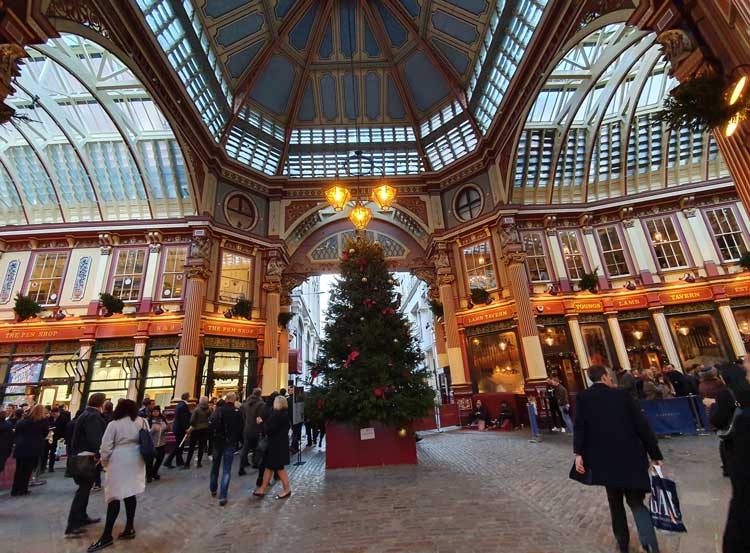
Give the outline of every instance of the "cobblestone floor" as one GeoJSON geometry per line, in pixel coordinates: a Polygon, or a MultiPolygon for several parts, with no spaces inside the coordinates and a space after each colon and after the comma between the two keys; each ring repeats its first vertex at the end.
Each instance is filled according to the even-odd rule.
{"type": "MultiPolygon", "coordinates": [[[[323,452],[308,450],[302,467],[290,467],[294,494],[288,501],[251,498],[254,476],[233,477],[228,506],[222,507],[208,495],[208,468],[168,472],[139,499],[136,541],[117,544],[108,551],[163,553],[247,552],[426,553],[478,552],[553,553],[586,553],[615,552],[603,489],[587,488],[566,479],[573,458],[569,436],[551,436],[538,445],[529,443],[527,434],[455,431],[427,435],[419,445],[419,466],[325,471],[323,452]]],[[[664,553],[718,553],[730,486],[720,475],[715,437],[686,437],[662,441],[670,476],[678,482],[688,535],[659,535],[664,553]]],[[[96,538],[101,526],[92,527],[85,538],[71,540],[61,537],[74,484],[56,471],[45,486],[34,488],[31,497],[15,498],[0,494],[0,552],[47,553],[81,552],[96,538]]],[[[103,499],[101,494],[93,494],[89,514],[103,517],[103,499]]],[[[118,533],[124,519],[115,528],[118,533]]]]}

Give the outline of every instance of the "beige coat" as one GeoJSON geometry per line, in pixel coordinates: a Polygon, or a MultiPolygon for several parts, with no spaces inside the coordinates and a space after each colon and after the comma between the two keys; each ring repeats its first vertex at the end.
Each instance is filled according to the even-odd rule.
{"type": "Polygon", "coordinates": [[[148,425],[144,419],[137,417],[134,421],[126,417],[111,422],[107,427],[103,437],[100,451],[102,463],[105,470],[105,481],[104,485],[105,501],[119,500],[132,496],[143,493],[145,489],[145,464],[140,453],[139,438],[139,432],[142,427],[148,429],[148,425]]]}

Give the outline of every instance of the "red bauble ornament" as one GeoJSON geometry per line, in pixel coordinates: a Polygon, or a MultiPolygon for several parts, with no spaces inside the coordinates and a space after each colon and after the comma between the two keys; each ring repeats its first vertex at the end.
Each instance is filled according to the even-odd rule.
{"type": "Polygon", "coordinates": [[[320,399],[318,399],[316,403],[316,407],[319,409],[321,409],[323,408],[325,404],[324,400],[320,399]]]}
{"type": "Polygon", "coordinates": [[[349,256],[348,252],[344,252],[342,256],[343,261],[347,261],[349,260],[349,256]]]}
{"type": "Polygon", "coordinates": [[[384,394],[384,388],[382,387],[380,387],[373,390],[374,395],[379,398],[382,398],[384,394]]]}

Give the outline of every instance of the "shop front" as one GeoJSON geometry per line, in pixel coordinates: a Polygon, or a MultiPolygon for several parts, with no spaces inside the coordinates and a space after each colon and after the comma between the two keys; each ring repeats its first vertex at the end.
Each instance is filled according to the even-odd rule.
{"type": "Polygon", "coordinates": [[[169,405],[174,395],[174,387],[177,367],[179,336],[158,336],[150,338],[145,356],[143,374],[141,379],[138,397],[139,404],[145,396],[155,400],[156,404],[163,407],[169,405]]]}
{"type": "Polygon", "coordinates": [[[631,369],[641,371],[651,366],[662,367],[665,363],[664,352],[650,312],[646,310],[620,312],[617,318],[625,345],[631,369]]]}
{"type": "Polygon", "coordinates": [[[741,298],[735,298],[731,300],[730,304],[739,331],[746,349],[746,350],[750,350],[750,297],[743,297],[741,298]]]}
{"type": "Polygon", "coordinates": [[[687,368],[694,364],[701,364],[707,367],[734,359],[734,355],[728,355],[731,350],[728,346],[729,342],[715,303],[710,301],[687,304],[667,306],[664,311],[683,367],[687,368]]]}
{"type": "Polygon", "coordinates": [[[0,397],[3,405],[27,403],[40,403],[44,405],[70,405],[74,381],[75,369],[79,348],[79,341],[43,342],[36,342],[12,344],[0,344],[0,374],[2,378],[2,386],[0,390],[0,397]]]}
{"type": "Polygon", "coordinates": [[[258,344],[256,339],[219,336],[205,336],[203,341],[204,351],[202,366],[199,372],[200,382],[200,395],[219,398],[231,392],[236,393],[241,400],[247,397],[254,387],[258,386],[258,344]]]}
{"type": "Polygon", "coordinates": [[[562,383],[570,393],[576,393],[584,388],[584,380],[580,371],[580,367],[577,357],[574,352],[573,342],[570,333],[569,327],[564,316],[537,316],[537,323],[539,327],[539,334],[547,375],[551,376],[555,374],[561,379],[562,383]]]}
{"type": "Polygon", "coordinates": [[[506,320],[466,329],[468,359],[472,386],[474,393],[496,393],[501,392],[519,394],[523,393],[525,379],[522,359],[523,357],[519,344],[516,326],[514,320],[506,320]]]}
{"type": "MultiPolygon", "coordinates": [[[[135,343],[134,338],[97,339],[88,366],[84,383],[83,395],[81,405],[85,405],[90,394],[100,392],[105,394],[108,400],[116,404],[119,399],[127,398],[130,391],[141,376],[142,372],[143,360],[135,357],[134,351],[135,343]]],[[[132,399],[136,399],[134,393],[132,399]]]]}

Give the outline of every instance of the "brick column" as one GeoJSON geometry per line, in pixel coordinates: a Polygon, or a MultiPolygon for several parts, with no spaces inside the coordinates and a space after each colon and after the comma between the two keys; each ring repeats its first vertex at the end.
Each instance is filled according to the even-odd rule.
{"type": "Polygon", "coordinates": [[[611,336],[613,340],[617,357],[621,367],[626,370],[631,370],[630,362],[627,353],[627,349],[617,316],[616,311],[611,313],[605,313],[611,336]]]}
{"type": "Polygon", "coordinates": [[[650,308],[662,346],[670,363],[679,370],[681,370],[681,361],[668,324],[665,316],[663,307],[650,308]]]}
{"type": "Polygon", "coordinates": [[[736,357],[741,357],[747,354],[746,348],[740,332],[737,325],[735,317],[729,304],[729,298],[716,300],[718,306],[718,310],[720,314],[732,346],[733,351],[736,357]]]}
{"type": "Polygon", "coordinates": [[[506,268],[510,287],[516,306],[519,333],[529,381],[542,380],[547,378],[546,368],[540,340],[536,324],[536,320],[531,303],[528,278],[525,265],[526,255],[521,249],[521,244],[511,244],[504,247],[502,260],[506,268]]]}
{"type": "Polygon", "coordinates": [[[174,400],[179,400],[181,395],[185,392],[189,392],[193,398],[197,393],[196,379],[199,358],[202,354],[201,323],[205,302],[208,281],[210,274],[209,268],[211,245],[210,239],[205,229],[197,229],[194,233],[188,258],[185,265],[185,275],[186,279],[184,297],[184,314],[182,331],[180,339],[177,372],[175,382],[175,395],[174,400]]]}

